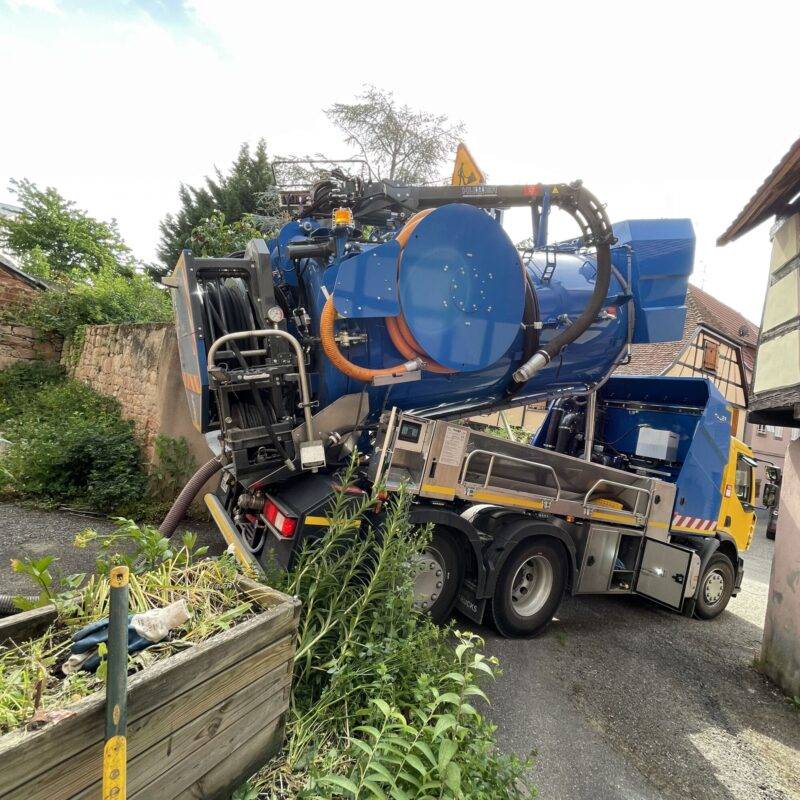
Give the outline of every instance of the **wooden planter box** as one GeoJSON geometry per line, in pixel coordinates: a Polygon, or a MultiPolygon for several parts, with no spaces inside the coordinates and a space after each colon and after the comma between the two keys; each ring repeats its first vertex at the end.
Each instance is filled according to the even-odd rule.
{"type": "MultiPolygon", "coordinates": [[[[226,798],[232,790],[280,750],[283,741],[285,713],[288,707],[300,601],[246,579],[241,580],[242,591],[263,609],[258,615],[189,649],[150,666],[130,679],[128,689],[128,799],[133,800],[166,800],[196,798],[226,798]]],[[[68,707],[73,714],[34,732],[12,732],[0,737],[0,800],[100,800],[105,706],[104,693],[98,692],[68,707]]],[[[0,641],[22,641],[54,618],[52,609],[41,609],[0,621],[0,641]]]]}

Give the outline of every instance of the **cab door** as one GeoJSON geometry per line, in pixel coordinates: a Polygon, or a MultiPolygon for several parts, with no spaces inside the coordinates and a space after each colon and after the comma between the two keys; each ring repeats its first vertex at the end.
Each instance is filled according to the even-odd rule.
{"type": "Polygon", "coordinates": [[[727,532],[733,537],[740,552],[749,549],[755,525],[755,470],[757,463],[750,455],[745,445],[737,440],[732,438],[729,460],[724,473],[721,502],[717,530],[727,532]]]}

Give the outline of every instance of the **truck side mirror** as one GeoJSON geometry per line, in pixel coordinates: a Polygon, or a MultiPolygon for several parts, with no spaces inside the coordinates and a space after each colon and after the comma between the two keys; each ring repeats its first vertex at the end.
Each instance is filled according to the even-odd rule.
{"type": "Polygon", "coordinates": [[[772,483],[765,483],[763,491],[763,503],[765,507],[772,508],[776,506],[777,492],[777,485],[772,483]]]}

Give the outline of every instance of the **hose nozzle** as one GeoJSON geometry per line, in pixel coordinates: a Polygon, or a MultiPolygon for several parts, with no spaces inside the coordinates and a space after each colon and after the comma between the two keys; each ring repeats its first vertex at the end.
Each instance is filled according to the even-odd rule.
{"type": "Polygon", "coordinates": [[[523,384],[529,380],[550,362],[550,356],[543,350],[539,350],[526,362],[513,373],[513,379],[519,384],[523,384]]]}

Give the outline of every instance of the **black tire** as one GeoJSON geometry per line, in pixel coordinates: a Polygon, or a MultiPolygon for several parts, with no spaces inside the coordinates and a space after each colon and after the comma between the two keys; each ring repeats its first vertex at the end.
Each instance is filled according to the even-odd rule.
{"type": "Polygon", "coordinates": [[[775,541],[776,536],[776,530],[773,526],[772,528],[768,525],[765,531],[765,536],[767,540],[775,541]]]}
{"type": "Polygon", "coordinates": [[[435,527],[430,541],[413,567],[417,572],[415,576],[415,607],[428,614],[435,623],[440,624],[448,620],[461,587],[464,571],[463,553],[453,533],[445,527],[435,527]]]}
{"type": "Polygon", "coordinates": [[[695,607],[695,614],[699,619],[709,620],[715,618],[724,611],[732,595],[735,579],[734,568],[729,558],[724,554],[717,552],[710,559],[699,581],[698,595],[695,607]]]}
{"type": "Polygon", "coordinates": [[[490,614],[495,627],[500,634],[507,637],[532,637],[541,634],[548,625],[559,606],[567,583],[568,567],[563,547],[558,543],[542,539],[525,541],[511,553],[501,569],[490,605],[490,614]],[[529,613],[525,613],[525,601],[533,603],[529,613]],[[520,573],[526,564],[533,568],[527,573],[520,573]]]}

